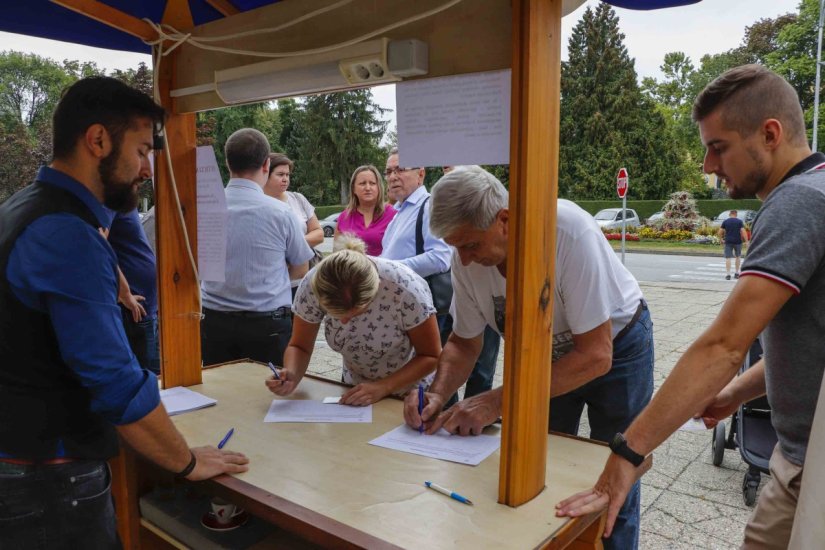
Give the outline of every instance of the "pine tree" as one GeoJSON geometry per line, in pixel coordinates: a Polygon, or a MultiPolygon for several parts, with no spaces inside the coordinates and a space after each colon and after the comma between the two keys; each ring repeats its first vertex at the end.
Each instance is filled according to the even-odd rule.
{"type": "Polygon", "coordinates": [[[579,199],[601,199],[615,197],[615,178],[619,167],[627,167],[631,178],[630,197],[636,199],[657,199],[676,189],[685,178],[689,178],[690,170],[681,159],[670,125],[653,101],[642,93],[639,87],[633,61],[628,54],[615,12],[604,3],[594,9],[588,8],[573,30],[568,46],[569,60],[562,64],[559,186],[561,196],[579,199]]]}

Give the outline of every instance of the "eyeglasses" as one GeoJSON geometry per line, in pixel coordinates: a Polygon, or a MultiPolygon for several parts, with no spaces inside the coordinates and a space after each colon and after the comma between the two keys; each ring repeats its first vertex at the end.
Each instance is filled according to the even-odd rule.
{"type": "Polygon", "coordinates": [[[416,168],[411,168],[395,167],[393,168],[389,168],[385,169],[384,173],[385,177],[389,178],[392,174],[400,175],[400,173],[418,169],[416,168]]]}

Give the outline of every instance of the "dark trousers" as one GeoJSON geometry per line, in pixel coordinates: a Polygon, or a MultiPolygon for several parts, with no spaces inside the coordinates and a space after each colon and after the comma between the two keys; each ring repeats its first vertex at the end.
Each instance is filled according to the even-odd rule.
{"type": "MultiPolygon", "coordinates": [[[[624,432],[650,400],[653,392],[653,373],[654,351],[652,321],[645,305],[643,310],[634,324],[618,341],[614,341],[612,367],[608,373],[571,392],[551,399],[550,404],[550,430],[576,435],[585,403],[588,408],[588,417],[591,429],[590,438],[608,443],[617,432],[624,432]]],[[[605,549],[627,550],[638,548],[640,512],[640,483],[636,482],[620,511],[611,537],[603,540],[605,549]]]]}
{"type": "Polygon", "coordinates": [[[55,465],[17,465],[0,461],[0,550],[104,549],[121,549],[121,543],[117,534],[114,508],[110,490],[111,477],[105,461],[78,461],[55,465]]]}
{"type": "Polygon", "coordinates": [[[204,317],[201,324],[201,339],[203,363],[208,365],[246,358],[266,363],[270,362],[278,366],[283,365],[283,356],[292,332],[292,320],[289,308],[285,307],[269,313],[237,312],[224,312],[203,308],[204,317]]]}
{"type": "Polygon", "coordinates": [[[125,332],[131,348],[139,363],[142,368],[149,370],[158,375],[160,374],[160,368],[159,345],[157,332],[158,328],[157,318],[150,318],[146,317],[142,320],[136,323],[133,319],[132,314],[129,310],[121,306],[122,319],[125,332]]]}

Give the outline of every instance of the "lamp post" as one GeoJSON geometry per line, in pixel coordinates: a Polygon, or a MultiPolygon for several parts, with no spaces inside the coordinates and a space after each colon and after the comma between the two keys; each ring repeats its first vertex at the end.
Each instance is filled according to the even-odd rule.
{"type": "Polygon", "coordinates": [[[817,150],[818,125],[819,113],[820,81],[821,74],[822,58],[823,23],[825,22],[825,0],[820,0],[819,13],[818,33],[817,54],[816,74],[815,81],[815,92],[814,105],[813,122],[812,141],[811,148],[815,153],[817,150]]]}

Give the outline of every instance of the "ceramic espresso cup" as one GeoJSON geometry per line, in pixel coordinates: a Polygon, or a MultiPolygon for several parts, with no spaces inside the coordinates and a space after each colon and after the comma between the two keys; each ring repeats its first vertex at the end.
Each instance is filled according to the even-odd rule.
{"type": "Polygon", "coordinates": [[[228,501],[216,497],[211,500],[211,505],[212,511],[218,523],[224,525],[228,524],[231,522],[236,510],[236,506],[228,501]]]}

